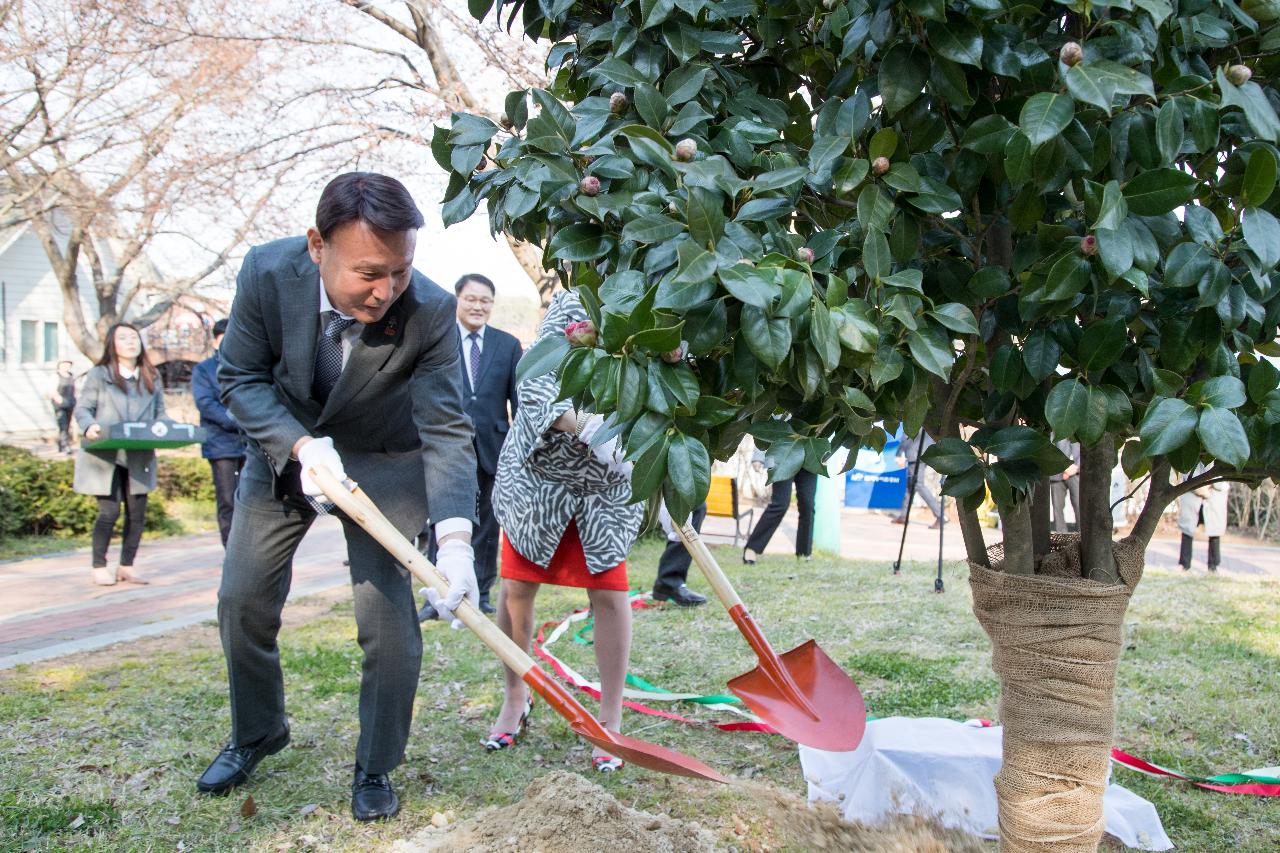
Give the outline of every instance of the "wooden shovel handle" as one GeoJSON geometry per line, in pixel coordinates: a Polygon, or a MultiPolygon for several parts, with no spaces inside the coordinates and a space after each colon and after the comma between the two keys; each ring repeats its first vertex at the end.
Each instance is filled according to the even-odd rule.
{"type": "Polygon", "coordinates": [[[723,605],[731,614],[744,605],[731,583],[692,525],[687,522],[676,529],[681,539],[723,605]]]}
{"type": "MultiPolygon", "coordinates": [[[[432,588],[443,597],[449,593],[448,583],[436,568],[382,514],[365,494],[357,488],[349,490],[325,466],[313,466],[308,471],[312,479],[324,492],[327,498],[364,529],[420,581],[432,588]]],[[[523,678],[535,665],[535,661],[465,598],[453,614],[500,658],[505,665],[523,678]]]]}

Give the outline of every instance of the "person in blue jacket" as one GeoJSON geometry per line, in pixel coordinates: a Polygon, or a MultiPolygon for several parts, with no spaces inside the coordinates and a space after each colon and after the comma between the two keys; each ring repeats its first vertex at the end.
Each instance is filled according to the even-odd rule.
{"type": "Polygon", "coordinates": [[[212,470],[218,521],[222,542],[225,548],[232,523],[234,500],[239,473],[245,461],[245,443],[235,418],[221,401],[217,375],[220,345],[228,324],[227,319],[217,320],[213,327],[214,355],[193,367],[191,385],[194,399],[200,414],[200,424],[207,432],[207,437],[202,446],[202,456],[208,460],[212,470]]]}

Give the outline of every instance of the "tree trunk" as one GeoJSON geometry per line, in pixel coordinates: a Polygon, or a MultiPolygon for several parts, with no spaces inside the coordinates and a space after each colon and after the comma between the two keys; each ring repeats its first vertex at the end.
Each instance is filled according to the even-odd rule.
{"type": "Polygon", "coordinates": [[[1050,551],[1051,491],[1051,486],[1047,477],[1042,477],[1036,486],[1031,499],[1030,516],[1034,557],[1037,563],[1050,551]]]}
{"type": "Polygon", "coordinates": [[[986,551],[986,545],[982,527],[975,510],[966,510],[958,500],[956,504],[957,514],[968,561],[983,567],[989,567],[989,560],[986,551]]]}
{"type": "Polygon", "coordinates": [[[1035,552],[1033,546],[1033,537],[1030,502],[1025,500],[1009,510],[999,509],[1002,524],[1004,557],[1002,571],[1020,575],[1033,575],[1035,571],[1035,552]]]}
{"type": "Polygon", "coordinates": [[[1146,500],[1133,528],[1124,541],[1144,551],[1150,541],[1169,502],[1169,497],[1172,487],[1169,479],[1170,469],[1168,461],[1163,456],[1152,460],[1149,486],[1146,500]]]}
{"type": "Polygon", "coordinates": [[[1080,492],[1081,515],[1080,526],[1080,551],[1082,572],[1084,576],[1101,583],[1114,584],[1119,582],[1114,560],[1113,547],[1114,524],[1110,506],[1110,481],[1116,458],[1114,438],[1107,432],[1095,446],[1081,448],[1080,492]]]}

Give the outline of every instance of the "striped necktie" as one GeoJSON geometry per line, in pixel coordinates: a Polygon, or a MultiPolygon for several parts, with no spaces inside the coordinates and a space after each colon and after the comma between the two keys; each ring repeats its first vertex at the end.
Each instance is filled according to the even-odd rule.
{"type": "Polygon", "coordinates": [[[481,349],[479,343],[479,332],[473,332],[468,336],[471,342],[470,347],[470,380],[473,392],[475,390],[480,370],[481,354],[481,349]]]}

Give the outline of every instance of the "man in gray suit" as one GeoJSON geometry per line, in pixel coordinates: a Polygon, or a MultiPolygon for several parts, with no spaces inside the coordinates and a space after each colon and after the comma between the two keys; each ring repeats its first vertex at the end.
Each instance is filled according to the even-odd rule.
{"type": "MultiPolygon", "coordinates": [[[[474,602],[476,586],[470,537],[476,509],[476,469],[471,424],[464,413],[454,297],[412,269],[417,230],[424,221],[407,190],[395,179],[371,173],[348,173],[335,178],[322,192],[314,227],[303,237],[283,239],[251,249],[242,265],[218,373],[224,400],[251,443],[240,481],[219,593],[218,620],[230,684],[232,730],[230,742],[198,780],[199,791],[219,794],[245,782],[261,758],[283,749],[290,740],[276,637],[289,587],[293,553],[318,513],[329,508],[307,471],[318,464],[357,482],[401,533],[413,537],[431,517],[440,543],[438,566],[449,579],[452,594],[438,606],[452,612],[466,595],[474,602]]],[[[391,817],[400,805],[386,775],[403,760],[419,673],[422,642],[409,575],[361,528],[344,517],[359,642],[364,653],[359,703],[360,732],[352,792],[352,813],[359,821],[391,817]]]]}

